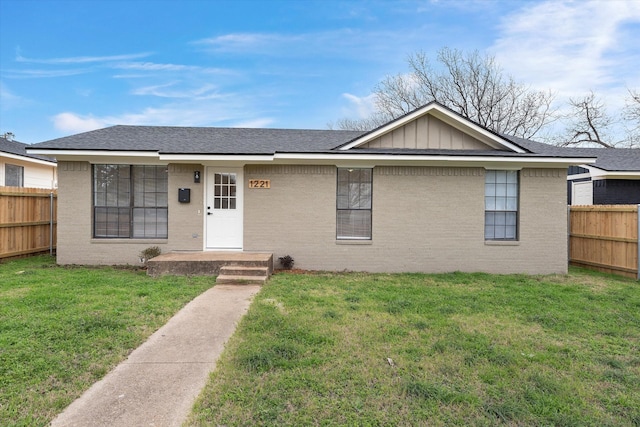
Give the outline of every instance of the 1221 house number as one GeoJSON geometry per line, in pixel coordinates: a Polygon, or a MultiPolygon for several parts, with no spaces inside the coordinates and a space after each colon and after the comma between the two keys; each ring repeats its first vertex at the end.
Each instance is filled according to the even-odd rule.
{"type": "Polygon", "coordinates": [[[269,189],[270,187],[270,180],[258,179],[253,179],[249,180],[249,188],[256,188],[269,189]]]}

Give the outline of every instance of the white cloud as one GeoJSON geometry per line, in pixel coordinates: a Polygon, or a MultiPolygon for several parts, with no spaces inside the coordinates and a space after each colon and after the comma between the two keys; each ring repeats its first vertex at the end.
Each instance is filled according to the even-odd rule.
{"type": "Polygon", "coordinates": [[[72,112],[59,113],[52,118],[55,128],[69,134],[93,130],[113,125],[185,126],[230,126],[255,127],[266,126],[274,121],[265,117],[251,118],[260,115],[250,109],[248,100],[238,97],[231,97],[225,100],[213,99],[187,99],[181,100],[156,107],[148,107],[137,111],[111,115],[97,116],[92,114],[84,115],[72,112]]]}
{"type": "Polygon", "coordinates": [[[231,73],[231,71],[227,69],[206,67],[178,64],[167,64],[147,62],[120,62],[112,66],[112,68],[127,70],[148,71],[170,71],[168,72],[177,71],[193,71],[207,73],[225,73],[223,74],[231,73]]]}
{"type": "Polygon", "coordinates": [[[258,118],[250,120],[235,123],[230,127],[243,128],[263,128],[268,126],[274,122],[274,120],[270,118],[258,118]]]}
{"type": "Polygon", "coordinates": [[[270,45],[278,44],[290,42],[301,37],[299,36],[286,36],[281,34],[269,33],[233,33],[194,41],[193,44],[206,46],[217,51],[227,51],[234,52],[260,49],[270,45]]]}
{"type": "MultiPolygon", "coordinates": [[[[605,104],[607,113],[614,117],[620,117],[621,110],[628,95],[628,88],[640,88],[640,74],[637,69],[640,62],[640,45],[638,41],[640,25],[640,1],[595,0],[571,1],[546,0],[528,5],[503,18],[500,27],[501,34],[491,48],[504,69],[518,80],[531,85],[537,89],[550,89],[557,93],[556,102],[560,113],[570,113],[568,102],[570,98],[580,99],[592,91],[605,104]]],[[[620,140],[625,136],[620,124],[615,122],[611,137],[613,141],[620,140]]],[[[563,127],[566,123],[560,120],[551,129],[551,133],[563,127]]]]}
{"type": "Polygon", "coordinates": [[[85,132],[105,127],[112,124],[105,120],[91,116],[83,116],[68,112],[64,112],[54,116],[53,121],[55,128],[66,133],[78,133],[85,132]]]}
{"type": "Polygon", "coordinates": [[[133,54],[114,55],[108,56],[91,56],[69,57],[50,58],[46,59],[28,58],[21,55],[20,50],[17,50],[15,61],[20,62],[47,64],[77,64],[101,62],[124,61],[142,58],[152,55],[153,54],[149,52],[133,54]]]}
{"type": "Polygon", "coordinates": [[[580,95],[591,89],[595,90],[619,87],[634,83],[626,80],[631,76],[635,76],[635,84],[640,83],[637,71],[640,49],[637,42],[637,35],[629,37],[625,32],[627,25],[640,23],[640,1],[563,1],[549,0],[522,8],[510,15],[504,17],[500,26],[501,34],[491,49],[505,70],[518,79],[540,88],[549,88],[567,96],[580,95]]]}
{"type": "Polygon", "coordinates": [[[370,117],[376,109],[376,95],[372,94],[362,97],[357,96],[349,93],[343,93],[342,97],[348,101],[349,105],[342,109],[343,115],[346,117],[360,119],[370,117]]]}
{"type": "Polygon", "coordinates": [[[3,74],[6,78],[17,79],[42,78],[50,78],[71,76],[83,74],[93,71],[92,69],[86,68],[80,68],[78,69],[38,70],[21,70],[9,69],[4,71],[3,74]]]}
{"type": "Polygon", "coordinates": [[[172,82],[164,84],[138,88],[132,91],[132,94],[137,95],[148,95],[166,98],[184,98],[194,100],[214,99],[224,97],[229,95],[218,94],[216,85],[210,84],[205,84],[198,87],[188,89],[174,88],[180,83],[176,82],[172,82]]]}
{"type": "Polygon", "coordinates": [[[15,94],[7,88],[6,84],[0,83],[0,111],[8,111],[12,109],[24,106],[29,104],[31,102],[24,98],[15,94]]]}
{"type": "Polygon", "coordinates": [[[331,59],[344,58],[364,57],[368,60],[380,60],[389,61],[390,55],[397,56],[399,51],[398,44],[408,49],[414,44],[424,42],[424,31],[420,28],[406,28],[401,31],[391,30],[377,30],[371,31],[346,28],[337,30],[289,34],[285,33],[233,33],[194,41],[192,44],[201,46],[206,50],[213,53],[222,53],[244,55],[250,54],[254,55],[288,57],[330,57],[331,59]]]}

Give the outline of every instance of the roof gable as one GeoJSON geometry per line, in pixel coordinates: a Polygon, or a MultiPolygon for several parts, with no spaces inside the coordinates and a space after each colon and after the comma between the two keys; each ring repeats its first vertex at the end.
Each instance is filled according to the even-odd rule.
{"type": "Polygon", "coordinates": [[[520,153],[527,152],[523,148],[477,124],[463,117],[449,109],[435,102],[430,103],[355,139],[338,148],[342,151],[354,148],[388,148],[423,149],[480,150],[499,150],[520,153]]]}

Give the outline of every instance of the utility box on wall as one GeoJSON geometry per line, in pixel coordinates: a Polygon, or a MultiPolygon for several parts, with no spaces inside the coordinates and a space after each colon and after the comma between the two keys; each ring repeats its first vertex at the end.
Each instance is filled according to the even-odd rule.
{"type": "Polygon", "coordinates": [[[178,191],[178,201],[181,203],[190,203],[190,189],[188,188],[179,188],[178,191]]]}

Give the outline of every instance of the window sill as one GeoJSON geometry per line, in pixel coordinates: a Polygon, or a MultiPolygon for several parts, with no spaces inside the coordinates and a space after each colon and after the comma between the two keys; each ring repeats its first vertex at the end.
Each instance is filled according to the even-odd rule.
{"type": "Polygon", "coordinates": [[[346,239],[342,240],[336,240],[336,245],[371,245],[373,244],[372,240],[366,240],[352,239],[354,240],[349,239],[346,239]]]}
{"type": "Polygon", "coordinates": [[[168,239],[139,239],[119,238],[92,238],[89,243],[96,244],[164,244],[168,243],[168,239]]]}
{"type": "Polygon", "coordinates": [[[488,246],[518,246],[520,245],[520,241],[510,241],[490,240],[485,240],[485,245],[488,246]]]}

